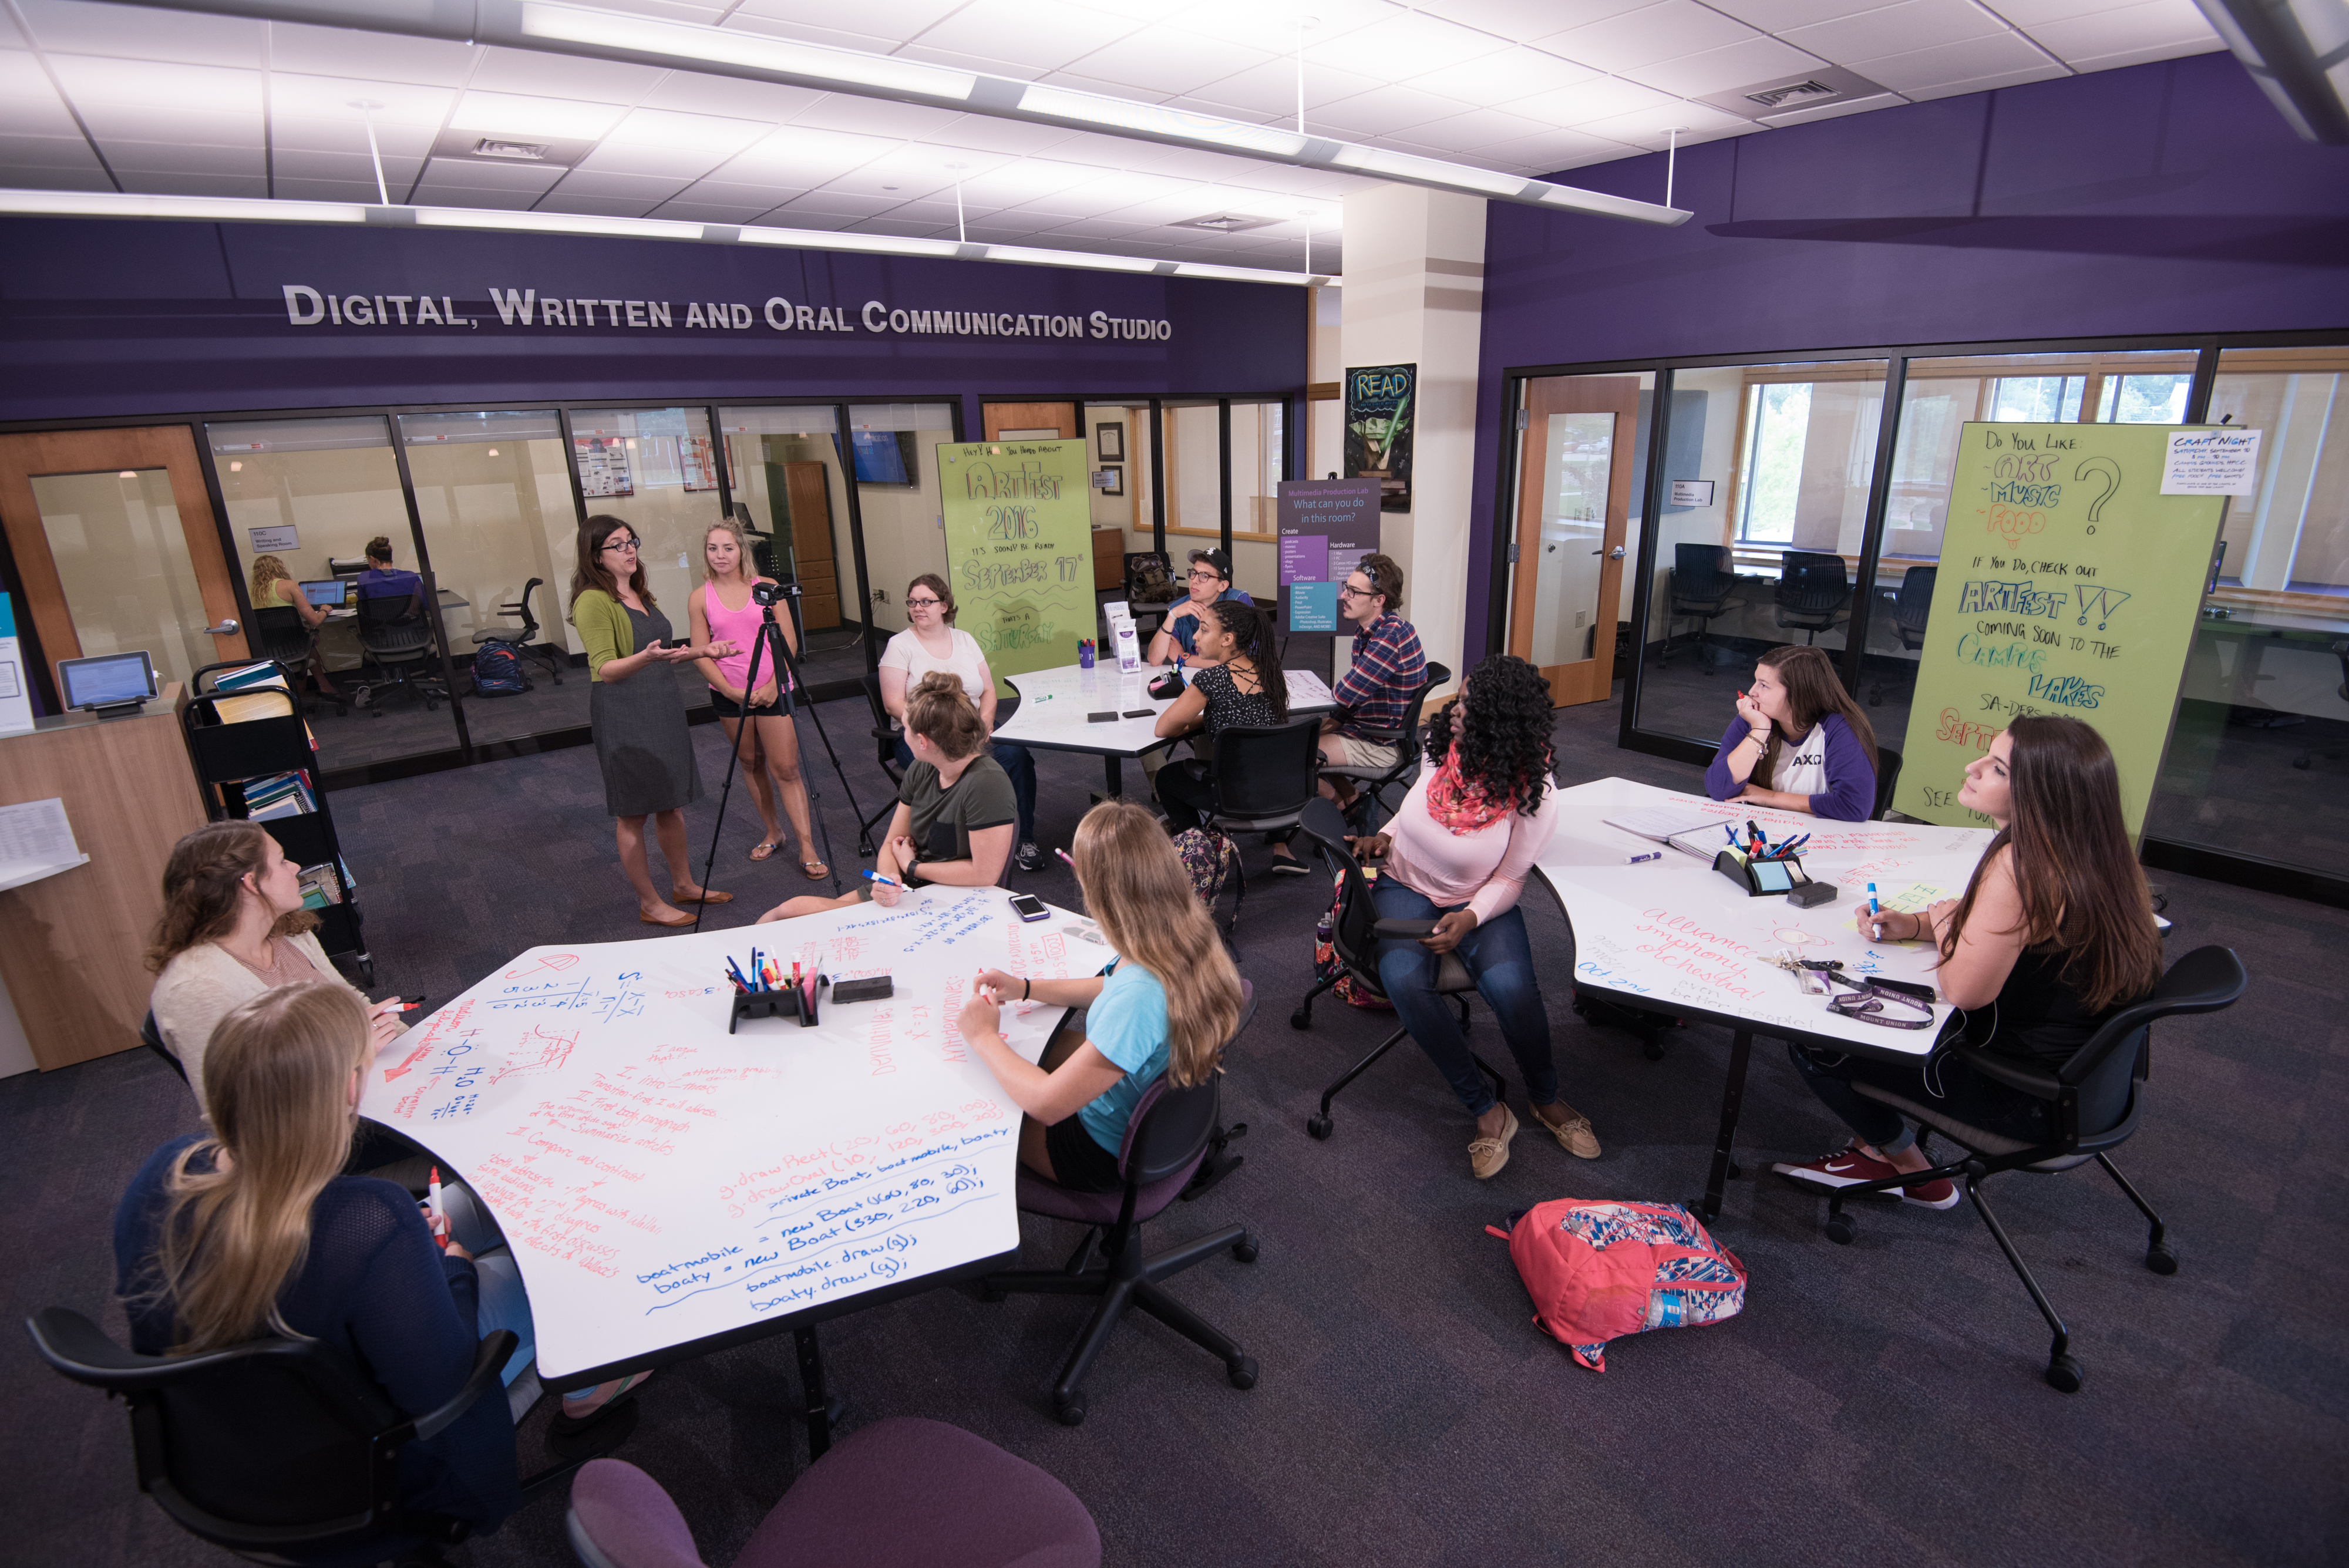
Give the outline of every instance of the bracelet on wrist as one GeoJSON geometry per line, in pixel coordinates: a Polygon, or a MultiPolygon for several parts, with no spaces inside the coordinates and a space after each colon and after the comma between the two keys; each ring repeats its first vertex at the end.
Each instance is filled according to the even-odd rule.
{"type": "Polygon", "coordinates": [[[1023,1001],[1032,1000],[1032,979],[1023,977],[1023,1001]]]}

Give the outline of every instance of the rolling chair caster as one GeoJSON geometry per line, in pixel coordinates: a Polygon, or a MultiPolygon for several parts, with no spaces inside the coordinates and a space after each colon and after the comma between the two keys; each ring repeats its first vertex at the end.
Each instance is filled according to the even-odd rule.
{"type": "Polygon", "coordinates": [[[1251,1389],[1256,1384],[1258,1376],[1257,1366],[1253,1357],[1242,1355],[1227,1364],[1227,1378],[1233,1387],[1242,1390],[1251,1389]]]}
{"type": "Polygon", "coordinates": [[[2158,1275],[2172,1276],[2178,1271],[2178,1261],[2166,1241],[2158,1241],[2149,1247],[2145,1259],[2146,1267],[2158,1275]]]}
{"type": "Polygon", "coordinates": [[[1824,1224],[1825,1232],[1831,1241],[1838,1245],[1849,1245],[1856,1237],[1856,1224],[1851,1216],[1841,1212],[1830,1212],[1824,1224]]]}
{"type": "Polygon", "coordinates": [[[1306,1127],[1309,1135],[1317,1140],[1327,1140],[1331,1135],[1333,1128],[1332,1119],[1327,1114],[1317,1114],[1309,1117],[1306,1127]]]}
{"type": "Polygon", "coordinates": [[[1081,1425],[1086,1414],[1087,1407],[1083,1395],[1080,1392],[1064,1398],[1056,1397],[1054,1403],[1054,1414],[1061,1425],[1072,1428],[1081,1425]]]}
{"type": "Polygon", "coordinates": [[[2081,1363],[2067,1353],[2058,1352],[2052,1356],[2044,1375],[2045,1380],[2053,1388],[2067,1394],[2075,1393],[2083,1386],[2085,1369],[2081,1363]]]}

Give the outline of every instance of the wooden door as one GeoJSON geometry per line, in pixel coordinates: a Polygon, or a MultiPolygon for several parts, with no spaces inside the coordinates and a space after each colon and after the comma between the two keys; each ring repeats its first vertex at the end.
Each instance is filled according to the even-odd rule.
{"type": "Polygon", "coordinates": [[[27,620],[37,637],[54,694],[56,664],[93,652],[144,648],[153,658],[160,682],[185,678],[193,667],[249,657],[233,570],[224,556],[191,432],[185,425],[0,435],[0,518],[23,586],[27,620]],[[73,514],[60,493],[77,488],[102,494],[111,483],[118,487],[111,503],[140,514],[139,524],[117,539],[110,529],[92,537],[91,522],[73,514]],[[177,514],[176,536],[161,514],[165,505],[177,514]],[[67,555],[62,571],[51,529],[67,555]],[[53,516],[44,517],[44,493],[53,516]]]}
{"type": "Polygon", "coordinates": [[[840,624],[840,604],[826,464],[812,460],[782,463],[785,499],[792,527],[795,574],[802,589],[802,621],[810,631],[834,628],[840,624]]]}
{"type": "Polygon", "coordinates": [[[1509,651],[1536,664],[1548,681],[1555,707],[1609,699],[1640,391],[1637,377],[1544,377],[1526,382],[1526,421],[1521,436],[1509,651]]]}
{"type": "Polygon", "coordinates": [[[1002,440],[1003,431],[1050,430],[1057,439],[1074,439],[1080,432],[1076,406],[1071,402],[1020,403],[989,403],[982,405],[984,441],[1002,440]]]}

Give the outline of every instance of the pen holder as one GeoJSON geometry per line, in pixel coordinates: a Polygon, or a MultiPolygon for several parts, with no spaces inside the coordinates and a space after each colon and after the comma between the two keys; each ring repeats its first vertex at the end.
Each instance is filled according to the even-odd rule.
{"type": "Polygon", "coordinates": [[[1094,667],[1095,656],[1093,646],[1090,640],[1081,639],[1078,645],[1078,663],[1080,668],[1089,670],[1094,667]]]}
{"type": "Polygon", "coordinates": [[[743,1018],[796,1017],[802,1027],[813,1027],[818,1022],[819,1006],[816,992],[830,983],[827,976],[812,976],[802,986],[788,982],[767,991],[745,992],[737,990],[732,996],[729,1032],[731,1035],[743,1018]]]}
{"type": "Polygon", "coordinates": [[[1798,888],[1811,885],[1798,857],[1772,860],[1754,861],[1733,850],[1724,849],[1717,853],[1713,868],[1737,885],[1750,897],[1787,895],[1798,888]],[[1783,878],[1773,872],[1783,872],[1783,878]]]}

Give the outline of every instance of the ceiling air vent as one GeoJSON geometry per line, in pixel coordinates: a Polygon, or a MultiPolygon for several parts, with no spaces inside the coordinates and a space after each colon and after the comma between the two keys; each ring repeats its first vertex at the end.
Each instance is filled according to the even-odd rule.
{"type": "Polygon", "coordinates": [[[549,150],[547,145],[485,139],[481,139],[472,150],[472,155],[478,157],[521,161],[539,161],[546,159],[549,150]]]}
{"type": "Polygon", "coordinates": [[[1790,100],[1827,99],[1838,96],[1837,88],[1824,83],[1812,79],[1744,95],[1751,101],[1760,105],[1766,110],[1777,110],[1790,100]]]}
{"type": "Polygon", "coordinates": [[[1875,99],[1896,102],[1880,85],[1838,67],[1820,67],[1800,76],[1772,78],[1702,98],[1696,100],[1747,119],[1765,123],[1811,116],[1820,110],[1875,99]]]}
{"type": "Polygon", "coordinates": [[[1229,234],[1268,226],[1278,221],[1273,218],[1226,213],[1216,213],[1181,222],[1170,226],[1186,227],[1229,234]]]}

